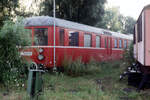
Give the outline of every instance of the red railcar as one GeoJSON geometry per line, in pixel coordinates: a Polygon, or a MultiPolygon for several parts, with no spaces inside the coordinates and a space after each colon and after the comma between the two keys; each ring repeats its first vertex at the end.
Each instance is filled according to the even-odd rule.
{"type": "Polygon", "coordinates": [[[81,57],[83,62],[85,63],[89,62],[91,58],[97,60],[97,61],[116,60],[121,58],[124,48],[127,48],[132,38],[131,36],[107,30],[89,26],[73,22],[60,19],[56,18],[55,19],[51,17],[45,16],[37,16],[39,17],[35,17],[27,18],[25,21],[25,28],[28,29],[32,30],[31,35],[32,33],[32,46],[27,46],[25,50],[21,50],[21,55],[29,60],[29,61],[34,62],[37,64],[42,64],[48,68],[53,67],[54,65],[54,48],[55,46],[56,54],[55,62],[56,66],[62,66],[62,62],[63,62],[65,58],[74,60],[79,58],[80,57],[81,57]],[[54,45],[54,20],[56,25],[55,30],[56,28],[55,37],[56,45],[54,45]]]}

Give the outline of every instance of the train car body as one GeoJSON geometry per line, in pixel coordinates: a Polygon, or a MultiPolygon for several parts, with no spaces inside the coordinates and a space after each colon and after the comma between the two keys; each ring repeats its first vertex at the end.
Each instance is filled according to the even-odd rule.
{"type": "Polygon", "coordinates": [[[133,48],[134,56],[136,62],[131,66],[129,67],[127,72],[124,73],[127,75],[128,75],[128,84],[135,85],[133,86],[138,86],[138,90],[140,90],[144,88],[144,87],[149,85],[150,77],[150,27],[149,29],[150,25],[150,5],[146,6],[145,6],[140,15],[135,25],[134,30],[133,48]]]}
{"type": "Polygon", "coordinates": [[[23,49],[20,51],[22,56],[29,60],[29,61],[34,62],[38,64],[42,64],[48,68],[50,68],[54,66],[54,47],[56,51],[55,65],[60,67],[65,59],[70,59],[75,60],[79,58],[81,58],[84,63],[86,63],[90,61],[90,59],[94,59],[98,61],[115,60],[120,59],[122,56],[124,48],[127,48],[129,44],[132,40],[131,36],[102,29],[89,26],[73,22],[51,17],[45,16],[36,16],[38,17],[33,17],[25,19],[25,28],[31,30],[32,42],[32,46],[27,46],[23,49]],[[55,30],[55,39],[56,43],[54,46],[54,20],[56,25],[55,30]]]}
{"type": "Polygon", "coordinates": [[[150,73],[150,69],[149,71],[150,67],[150,27],[149,29],[150,25],[150,5],[149,5],[145,7],[144,8],[141,13],[138,19],[136,24],[135,25],[134,41],[134,57],[139,64],[141,64],[141,68],[144,74],[146,72],[150,73]]]}

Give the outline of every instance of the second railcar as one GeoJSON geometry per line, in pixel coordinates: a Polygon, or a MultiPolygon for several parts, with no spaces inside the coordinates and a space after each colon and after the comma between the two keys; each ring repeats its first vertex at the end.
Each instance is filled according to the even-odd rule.
{"type": "Polygon", "coordinates": [[[150,36],[150,27],[149,29],[150,25],[150,5],[146,6],[145,6],[140,15],[135,25],[134,32],[134,38],[133,42],[134,46],[134,57],[136,61],[137,62],[130,67],[132,68],[129,68],[129,72],[128,76],[129,78],[128,82],[132,84],[134,84],[134,82],[136,82],[135,84],[139,86],[138,87],[139,90],[143,88],[146,82],[147,83],[150,79],[150,38],[149,40],[150,36]]]}
{"type": "Polygon", "coordinates": [[[150,36],[150,27],[149,29],[150,25],[150,5],[146,6],[145,6],[140,15],[138,19],[136,24],[135,25],[134,41],[134,57],[139,65],[140,68],[143,73],[150,73],[150,38],[149,40],[150,36]]]}

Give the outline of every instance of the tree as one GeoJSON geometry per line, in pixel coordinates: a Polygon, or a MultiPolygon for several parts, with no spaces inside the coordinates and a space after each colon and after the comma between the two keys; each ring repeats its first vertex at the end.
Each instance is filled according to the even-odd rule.
{"type": "Polygon", "coordinates": [[[122,27],[122,23],[119,21],[123,18],[122,17],[120,13],[118,8],[114,7],[112,8],[108,8],[105,10],[105,14],[104,14],[102,22],[99,23],[95,26],[103,26],[101,27],[112,31],[121,31],[122,27]]]}
{"type": "Polygon", "coordinates": [[[18,6],[18,4],[19,0],[2,0],[0,3],[0,27],[2,27],[4,19],[5,20],[11,19],[9,18],[13,16],[13,12],[18,6]]]}
{"type": "MultiPolygon", "coordinates": [[[[104,5],[106,1],[107,0],[56,0],[56,17],[68,20],[77,22],[90,25],[95,25],[97,22],[102,20],[102,17],[104,13],[104,5]]],[[[40,15],[44,15],[53,16],[53,0],[44,0],[41,4],[41,10],[40,15]]]]}
{"type": "Polygon", "coordinates": [[[128,16],[126,18],[125,16],[125,21],[124,28],[123,32],[127,34],[129,34],[127,33],[133,34],[134,30],[134,26],[136,22],[135,19],[131,18],[133,17],[128,16]]]}
{"type": "Polygon", "coordinates": [[[96,26],[100,27],[101,26],[103,28],[113,31],[120,32],[126,34],[131,33],[132,35],[134,26],[135,23],[135,20],[131,17],[128,16],[126,17],[121,14],[120,13],[119,8],[115,7],[111,7],[113,8],[107,8],[105,9],[105,13],[103,17],[102,22],[99,22],[96,26]]]}

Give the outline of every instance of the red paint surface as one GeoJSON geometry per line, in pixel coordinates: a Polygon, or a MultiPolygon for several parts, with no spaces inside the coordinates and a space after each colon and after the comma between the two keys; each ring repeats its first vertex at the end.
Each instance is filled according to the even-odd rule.
{"type": "MultiPolygon", "coordinates": [[[[77,47],[71,47],[69,46],[69,42],[68,31],[72,30],[73,29],[63,29],[65,30],[64,37],[64,46],[59,46],[59,31],[60,27],[56,27],[56,66],[62,66],[62,61],[63,63],[64,59],[70,59],[75,60],[81,57],[83,62],[86,63],[90,61],[92,59],[94,59],[98,61],[115,60],[119,59],[121,58],[123,53],[123,49],[115,48],[114,47],[114,40],[115,38],[110,36],[97,34],[91,33],[88,34],[91,34],[92,36],[92,47],[86,48],[82,47],[84,46],[84,33],[88,33],[89,32],[81,32],[83,31],[74,30],[79,32],[79,46],[77,47]],[[100,36],[101,42],[101,48],[96,48],[96,39],[95,41],[96,36],[100,36]],[[107,40],[107,46],[105,49],[105,37],[107,40]],[[108,47],[108,41],[110,41],[110,47],[108,47]]],[[[40,47],[32,47],[32,46],[23,50],[20,50],[26,52],[24,51],[32,52],[32,56],[31,57],[25,56],[24,57],[30,61],[35,62],[38,64],[43,64],[47,67],[53,67],[54,64],[53,59],[53,26],[49,27],[45,26],[39,26],[35,27],[25,27],[28,29],[32,29],[32,42],[34,38],[34,28],[48,28],[48,46],[40,47]],[[43,48],[44,50],[45,51],[41,54],[45,56],[44,60],[41,61],[37,58],[39,54],[39,48],[43,48]]],[[[119,46],[119,38],[118,40],[118,48],[119,46]]],[[[123,45],[123,42],[122,43],[123,45]]]]}

